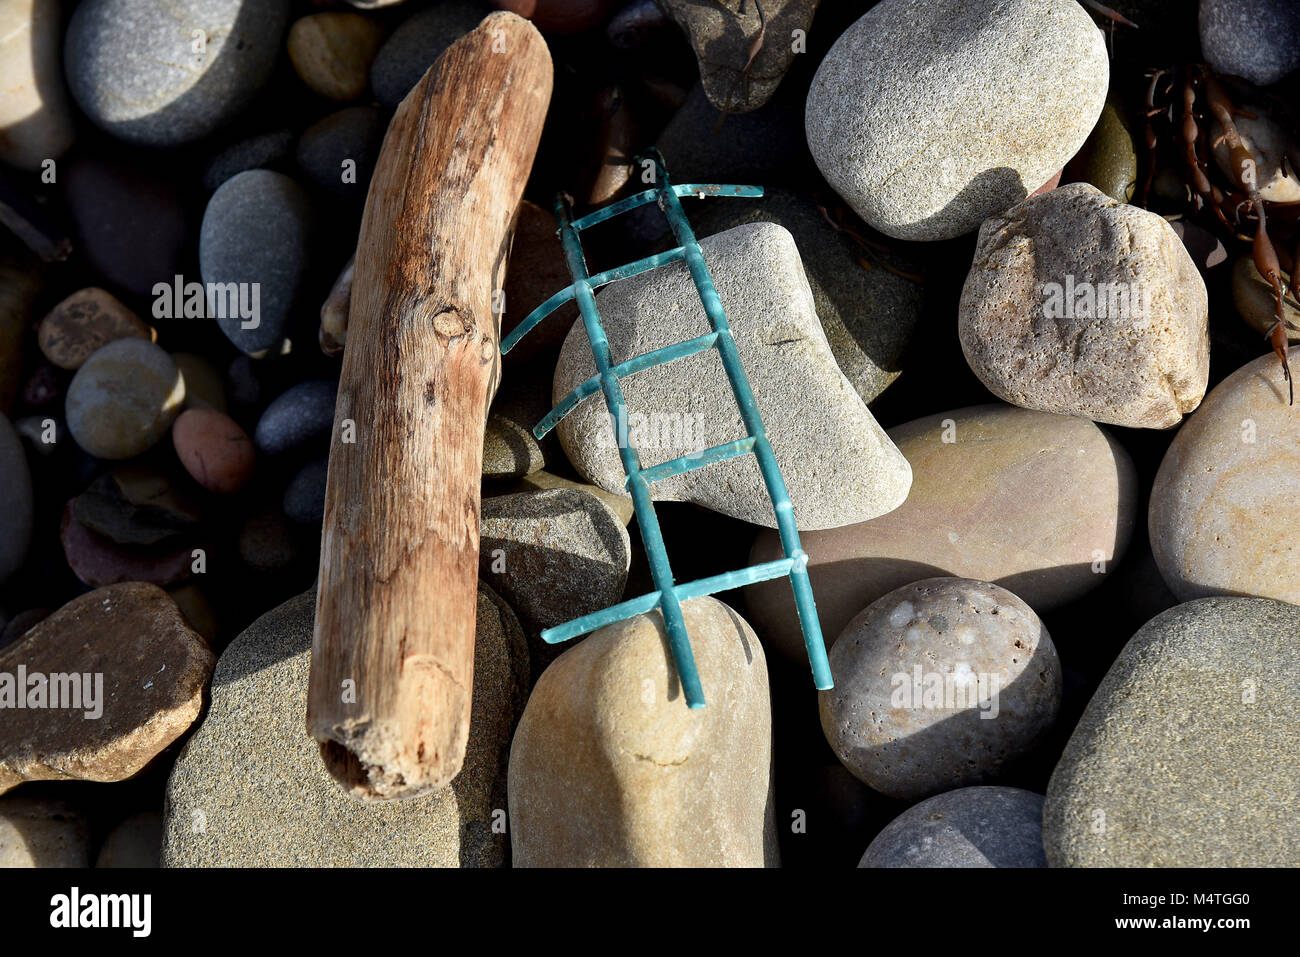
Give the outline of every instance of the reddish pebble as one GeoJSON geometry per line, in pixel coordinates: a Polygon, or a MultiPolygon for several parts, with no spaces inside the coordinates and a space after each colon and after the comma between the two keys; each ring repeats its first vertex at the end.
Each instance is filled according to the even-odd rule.
{"type": "Polygon", "coordinates": [[[180,460],[189,474],[205,489],[220,494],[232,494],[240,490],[250,477],[255,463],[255,448],[243,429],[229,417],[212,409],[194,408],[185,411],[175,421],[172,434],[174,446],[180,460]]]}
{"type": "Polygon", "coordinates": [[[496,6],[531,20],[542,33],[563,34],[579,32],[599,25],[608,13],[611,5],[609,0],[494,0],[496,6]]]}
{"type": "Polygon", "coordinates": [[[1060,169],[1046,182],[1031,194],[1031,197],[1040,195],[1053,190],[1059,185],[1061,177],[1064,169],[1060,169]]]}

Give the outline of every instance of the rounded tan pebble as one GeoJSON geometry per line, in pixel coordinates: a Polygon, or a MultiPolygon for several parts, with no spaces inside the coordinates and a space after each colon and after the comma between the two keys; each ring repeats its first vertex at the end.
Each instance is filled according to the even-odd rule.
{"type": "Polygon", "coordinates": [[[348,12],[326,12],[302,17],[293,24],[288,34],[287,49],[295,70],[304,83],[316,93],[329,99],[345,102],[359,98],[368,88],[370,66],[383,41],[383,29],[379,24],[362,15],[348,12]]]}
{"type": "Polygon", "coordinates": [[[251,439],[234,420],[216,410],[195,408],[185,411],[175,421],[172,436],[177,454],[188,473],[204,488],[219,494],[232,494],[240,490],[252,474],[256,455],[251,439]]]}
{"type": "Polygon", "coordinates": [[[69,430],[79,446],[91,455],[107,459],[129,458],[147,451],[164,435],[183,406],[185,392],[183,379],[171,357],[157,345],[137,337],[113,341],[93,353],[78,370],[69,387],[66,400],[66,414],[69,430]]]}
{"type": "Polygon", "coordinates": [[[92,353],[114,340],[132,337],[156,342],[156,332],[115,297],[101,288],[89,287],[74,293],[63,300],[46,315],[38,327],[38,345],[48,361],[62,369],[77,370],[92,353]]]}
{"type": "MultiPolygon", "coordinates": [[[[1216,595],[1253,596],[1300,604],[1300,516],[1295,507],[1297,485],[1300,481],[1300,406],[1288,406],[1288,391],[1277,356],[1269,354],[1248,363],[1217,386],[1174,438],[1160,467],[1152,489],[1148,524],[1153,555],[1162,577],[1180,601],[1216,595]]],[[[1300,352],[1293,350],[1288,363],[1293,377],[1300,378],[1300,352]]]]}

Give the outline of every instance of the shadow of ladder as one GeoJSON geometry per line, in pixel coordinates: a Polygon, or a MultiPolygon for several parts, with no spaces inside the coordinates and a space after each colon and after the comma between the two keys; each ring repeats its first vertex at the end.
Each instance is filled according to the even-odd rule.
{"type": "Polygon", "coordinates": [[[500,344],[504,355],[544,318],[569,301],[576,299],[598,373],[574,389],[535,426],[532,433],[540,440],[585,399],[602,390],[619,439],[618,448],[656,591],[542,631],[546,643],[559,643],[656,608],[661,610],[674,664],[689,707],[703,708],[705,700],[681,609],[682,601],[788,575],[816,688],[830,689],[833,683],[807,570],[808,557],[801,547],[788,491],[774,456],[724,310],[701,251],[679,199],[683,196],[761,197],[762,187],[703,184],[671,185],[663,158],[653,149],[636,159],[652,163],[655,187],[573,220],[570,196],[558,195],[555,208],[561,242],[573,283],[538,306],[500,344]],[[754,454],[773,506],[784,558],[676,585],[649,490],[649,484],[746,454],[754,454]],[[644,469],[638,453],[618,424],[626,422],[626,406],[619,380],[663,363],[695,354],[716,347],[745,426],[746,437],[644,469]],[[713,331],[615,364],[595,302],[594,289],[677,261],[686,263],[713,331]],[[653,201],[664,212],[678,245],[673,249],[594,275],[589,274],[579,234],[585,229],[653,201]]]}

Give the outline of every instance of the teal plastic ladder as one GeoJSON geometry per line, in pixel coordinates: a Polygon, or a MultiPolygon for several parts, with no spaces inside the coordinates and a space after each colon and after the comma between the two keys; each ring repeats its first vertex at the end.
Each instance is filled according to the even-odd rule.
{"type": "Polygon", "coordinates": [[[574,389],[535,426],[532,433],[540,440],[582,401],[602,390],[619,439],[619,451],[656,591],[542,631],[546,643],[559,643],[656,608],[661,609],[672,657],[689,707],[704,707],[705,699],[681,610],[683,601],[782,576],[789,577],[816,688],[834,687],[806,566],[809,559],[800,544],[788,491],[772,451],[719,296],[679,199],[684,196],[761,197],[762,187],[694,184],[672,186],[662,157],[653,149],[636,159],[653,165],[655,187],[573,220],[570,198],[560,193],[555,208],[563,250],[573,283],[538,306],[500,343],[503,355],[536,325],[562,305],[576,299],[598,373],[574,389]],[[649,484],[745,454],[754,454],[773,505],[784,555],[781,559],[687,583],[676,585],[649,490],[649,484]],[[628,420],[620,380],[665,362],[695,354],[711,348],[717,348],[747,432],[744,438],[644,469],[638,453],[618,424],[628,420]],[[675,262],[686,262],[713,331],[615,364],[595,302],[594,289],[675,262]],[[674,249],[590,276],[579,235],[583,230],[653,201],[664,212],[678,245],[674,249]]]}

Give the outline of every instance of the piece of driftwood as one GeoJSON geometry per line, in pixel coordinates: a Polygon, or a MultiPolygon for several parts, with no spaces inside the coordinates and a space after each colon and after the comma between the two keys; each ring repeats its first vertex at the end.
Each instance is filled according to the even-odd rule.
{"type": "Polygon", "coordinates": [[[552,63],[544,40],[529,22],[510,13],[494,13],[445,52],[401,104],[389,126],[368,194],[359,240],[329,465],[306,722],[333,777],[363,800],[411,797],[443,787],[458,773],[464,757],[470,717],[477,585],[481,456],[487,410],[500,376],[499,326],[492,295],[502,285],[512,223],[540,138],[552,87],[552,63]]]}

